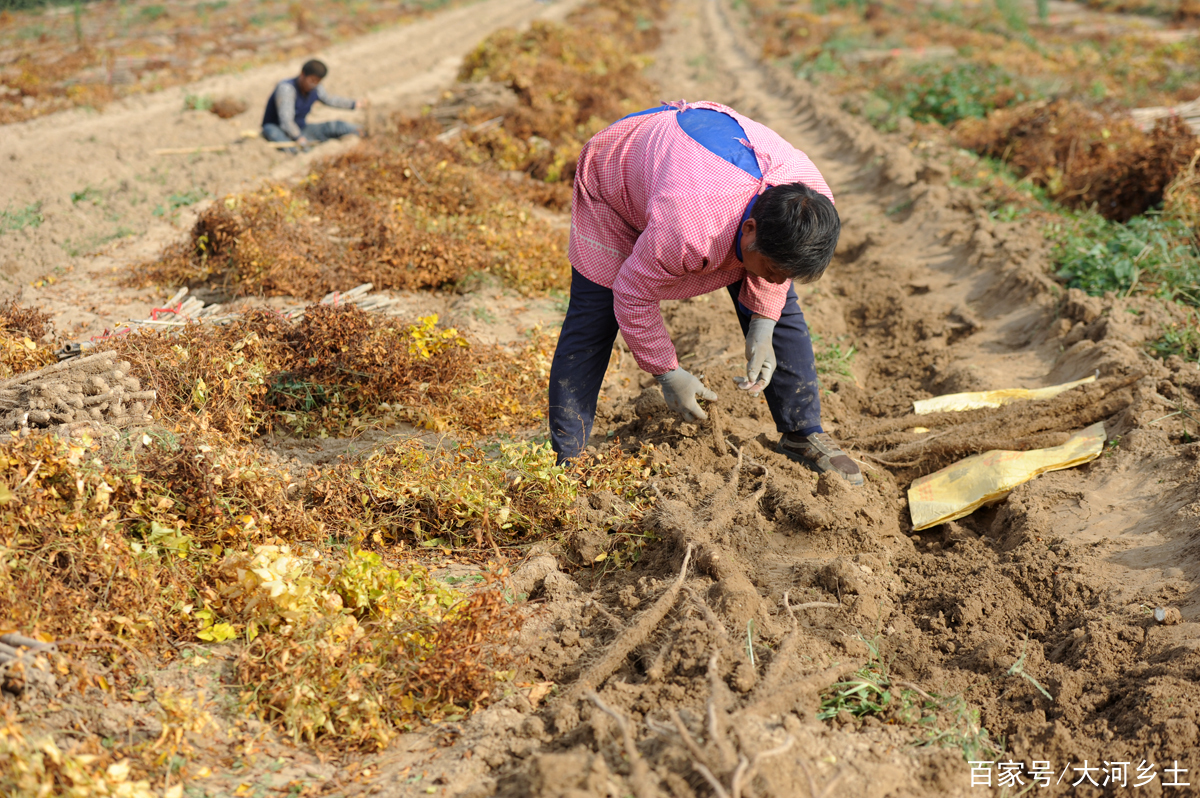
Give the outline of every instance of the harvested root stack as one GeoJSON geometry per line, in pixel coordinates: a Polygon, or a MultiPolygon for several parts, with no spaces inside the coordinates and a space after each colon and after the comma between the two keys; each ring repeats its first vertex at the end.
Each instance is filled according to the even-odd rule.
{"type": "Polygon", "coordinates": [[[19,375],[0,384],[0,425],[7,430],[51,429],[60,434],[68,434],[78,428],[101,425],[114,428],[121,428],[151,423],[149,410],[156,396],[155,391],[143,391],[139,381],[129,375],[131,364],[118,360],[113,352],[104,352],[19,375]]]}
{"type": "Polygon", "coordinates": [[[1047,400],[1013,403],[1002,407],[886,419],[863,427],[845,440],[874,461],[894,469],[898,476],[913,478],[934,472],[965,457],[993,449],[1022,450],[1060,445],[1074,432],[1098,421],[1110,418],[1128,406],[1133,400],[1128,388],[1146,375],[1138,373],[1130,376],[1109,378],[1074,389],[1047,400]],[[931,433],[903,431],[917,425],[927,427],[931,433]]]}

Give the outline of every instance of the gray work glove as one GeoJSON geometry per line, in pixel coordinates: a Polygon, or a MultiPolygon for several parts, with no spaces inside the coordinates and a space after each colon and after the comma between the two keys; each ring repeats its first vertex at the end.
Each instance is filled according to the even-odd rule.
{"type": "Polygon", "coordinates": [[[746,335],[745,354],[747,362],[746,381],[739,386],[753,393],[758,392],[768,386],[776,369],[777,363],[772,342],[776,322],[768,318],[752,318],[746,335]]]}
{"type": "Polygon", "coordinates": [[[697,401],[697,396],[710,401],[717,400],[717,394],[706,388],[700,379],[681,368],[676,369],[655,377],[661,386],[666,403],[671,410],[681,415],[685,421],[692,422],[707,419],[707,415],[697,401]]]}

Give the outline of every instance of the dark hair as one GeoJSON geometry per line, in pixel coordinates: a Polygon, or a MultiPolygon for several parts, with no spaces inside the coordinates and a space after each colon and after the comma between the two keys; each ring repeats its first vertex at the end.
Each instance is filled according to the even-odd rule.
{"type": "Polygon", "coordinates": [[[820,279],[832,258],[840,235],[840,218],[831,201],[825,196],[802,183],[792,183],[768,188],[756,201],[751,214],[756,223],[755,240],[749,249],[759,252],[773,262],[781,272],[797,283],[810,283],[820,279]]]}
{"type": "Polygon", "coordinates": [[[321,60],[312,59],[304,63],[301,69],[301,75],[314,76],[323,79],[327,74],[328,70],[326,65],[321,60]]]}

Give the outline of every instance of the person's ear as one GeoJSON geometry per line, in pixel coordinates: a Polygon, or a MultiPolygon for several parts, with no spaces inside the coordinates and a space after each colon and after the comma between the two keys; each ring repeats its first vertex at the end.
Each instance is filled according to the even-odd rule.
{"type": "Polygon", "coordinates": [[[756,238],[756,220],[752,217],[744,220],[741,226],[741,234],[742,232],[741,244],[743,251],[748,247],[752,246],[756,238]]]}

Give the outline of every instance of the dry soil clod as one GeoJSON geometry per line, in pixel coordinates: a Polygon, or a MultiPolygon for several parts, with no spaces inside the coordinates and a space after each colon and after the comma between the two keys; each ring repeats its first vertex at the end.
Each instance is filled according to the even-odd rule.
{"type": "Polygon", "coordinates": [[[1180,611],[1174,607],[1157,607],[1154,611],[1154,617],[1156,622],[1163,625],[1172,625],[1180,623],[1182,619],[1180,611]]]}

